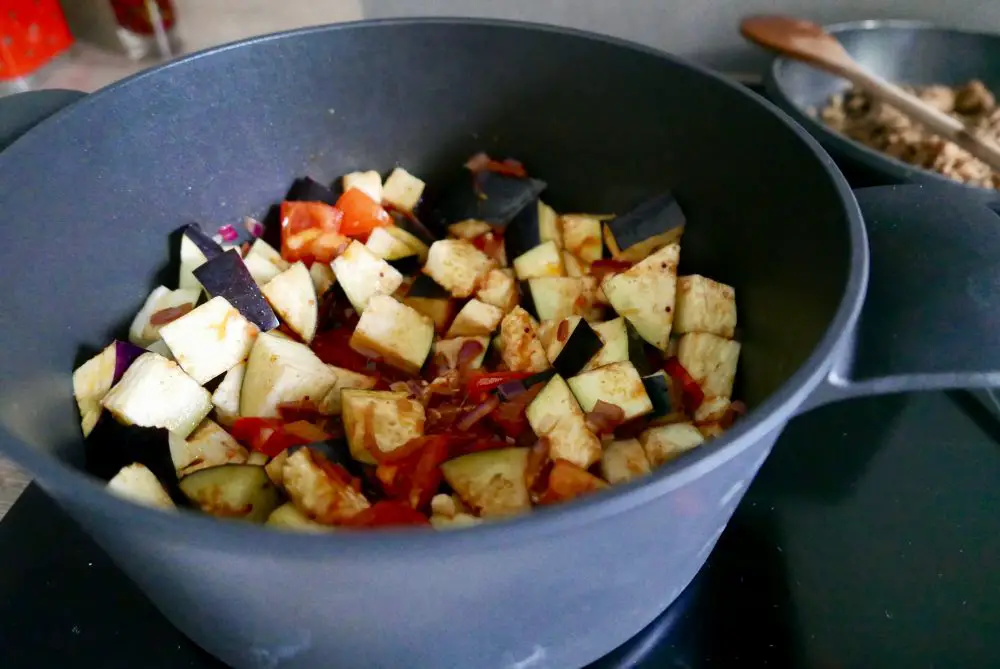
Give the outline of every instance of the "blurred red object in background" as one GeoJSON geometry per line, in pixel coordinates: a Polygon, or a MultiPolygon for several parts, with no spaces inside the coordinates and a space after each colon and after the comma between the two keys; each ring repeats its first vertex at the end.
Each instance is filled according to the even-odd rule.
{"type": "Polygon", "coordinates": [[[0,82],[28,76],[65,51],[73,44],[73,39],[59,4],[58,0],[4,0],[0,5],[0,70],[0,82]]]}
{"type": "Polygon", "coordinates": [[[163,29],[167,31],[173,28],[176,20],[175,11],[171,0],[155,0],[151,3],[146,0],[110,0],[120,26],[137,34],[151,36],[155,34],[154,18],[150,16],[150,4],[155,4],[163,24],[163,29]]]}

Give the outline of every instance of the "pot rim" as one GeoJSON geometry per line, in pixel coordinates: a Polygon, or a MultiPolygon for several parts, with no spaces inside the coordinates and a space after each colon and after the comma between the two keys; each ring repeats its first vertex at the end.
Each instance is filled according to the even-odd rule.
{"type": "MultiPolygon", "coordinates": [[[[825,146],[832,146],[869,169],[889,176],[898,182],[911,183],[926,182],[986,193],[991,193],[993,189],[958,182],[934,171],[912,165],[882,153],[831,129],[810,115],[792,99],[786,80],[785,69],[794,66],[806,66],[791,58],[775,56],[765,72],[764,85],[770,98],[785,112],[817,138],[825,146]]],[[[929,21],[902,19],[866,19],[823,25],[824,30],[834,35],[851,31],[876,31],[888,29],[946,33],[985,37],[996,40],[1000,48],[1000,34],[989,32],[942,26],[929,21]]]]}
{"type": "MultiPolygon", "coordinates": [[[[485,549],[510,542],[536,540],[621,514],[662,496],[697,479],[783,427],[827,373],[838,350],[857,321],[863,302],[869,271],[868,243],[861,213],[848,184],[828,154],[810,134],[776,106],[723,75],[660,50],[615,37],[560,26],[509,20],[435,17],[367,20],[298,29],[248,39],[207,49],[132,76],[87,97],[52,116],[46,123],[59,123],[73,114],[75,106],[102,104],[126,87],[138,85],[147,78],[164,76],[167,70],[233,49],[315,33],[405,25],[496,27],[569,36],[642,52],[696,71],[705,78],[739,93],[779,118],[815,155],[817,169],[822,169],[840,197],[851,246],[848,273],[843,296],[821,339],[804,363],[774,392],[723,436],[673,461],[641,480],[617,486],[601,495],[545,509],[499,523],[446,532],[420,529],[390,529],[368,532],[317,534],[270,531],[257,526],[215,519],[198,513],[164,512],[131,503],[107,493],[95,478],[12,437],[8,455],[34,473],[43,489],[57,499],[72,516],[77,506],[126,526],[131,534],[152,534],[205,548],[246,549],[257,555],[293,555],[297,557],[344,556],[381,550],[417,553],[485,549]]],[[[30,149],[45,138],[43,130],[31,130],[4,152],[6,157],[30,149]]]]}

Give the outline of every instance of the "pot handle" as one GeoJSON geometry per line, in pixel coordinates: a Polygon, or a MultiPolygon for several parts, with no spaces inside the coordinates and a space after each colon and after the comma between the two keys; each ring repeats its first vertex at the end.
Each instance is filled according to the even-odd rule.
{"type": "Polygon", "coordinates": [[[861,396],[924,390],[1000,387],[1000,193],[953,186],[902,185],[859,189],[855,194],[865,220],[870,251],[870,278],[860,318],[834,359],[830,372],[801,407],[800,412],[823,404],[861,396]]]}
{"type": "Polygon", "coordinates": [[[5,149],[23,134],[58,111],[85,96],[83,92],[60,89],[50,89],[22,93],[0,98],[0,150],[5,149]]]}

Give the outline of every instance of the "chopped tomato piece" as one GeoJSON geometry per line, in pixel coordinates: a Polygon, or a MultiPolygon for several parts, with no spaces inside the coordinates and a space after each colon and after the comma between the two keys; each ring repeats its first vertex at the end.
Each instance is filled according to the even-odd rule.
{"type": "MultiPolygon", "coordinates": [[[[237,419],[233,425],[231,433],[234,438],[253,450],[261,452],[270,457],[275,457],[284,450],[293,446],[304,445],[320,440],[305,437],[292,431],[288,431],[286,425],[278,419],[272,419],[248,417],[237,419]]],[[[315,428],[320,433],[326,435],[315,428]]]]}
{"type": "Polygon", "coordinates": [[[606,488],[609,484],[585,470],[567,461],[559,459],[554,461],[548,479],[548,487],[544,496],[547,501],[565,501],[606,488]]]}
{"type": "Polygon", "coordinates": [[[607,275],[626,271],[632,267],[632,262],[610,259],[599,259],[590,264],[590,274],[599,278],[602,278],[607,275]]]}
{"type": "Polygon", "coordinates": [[[304,261],[308,266],[315,262],[331,262],[346,246],[347,241],[341,232],[343,212],[323,202],[298,202],[286,201],[281,203],[281,256],[288,262],[304,261]]]}
{"type": "Polygon", "coordinates": [[[423,510],[429,506],[432,497],[437,493],[443,479],[440,469],[440,465],[450,458],[450,445],[448,440],[444,439],[430,441],[422,450],[411,477],[411,482],[408,499],[412,509],[423,510]]]}
{"type": "Polygon", "coordinates": [[[685,409],[688,413],[692,413],[701,405],[704,400],[704,392],[698,383],[683,366],[676,357],[671,357],[665,362],[664,367],[666,372],[680,387],[682,394],[685,409]]]}
{"type": "Polygon", "coordinates": [[[375,228],[391,225],[391,218],[386,210],[363,191],[356,188],[351,188],[340,197],[335,206],[343,215],[340,230],[341,234],[352,237],[366,236],[375,228]]]}
{"type": "Polygon", "coordinates": [[[387,500],[378,502],[345,521],[342,526],[361,528],[396,526],[429,525],[428,518],[408,505],[398,501],[387,500]]]}

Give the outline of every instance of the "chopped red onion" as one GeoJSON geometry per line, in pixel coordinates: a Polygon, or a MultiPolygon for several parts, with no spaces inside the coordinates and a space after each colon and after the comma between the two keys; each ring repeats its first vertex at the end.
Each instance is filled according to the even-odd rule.
{"type": "Polygon", "coordinates": [[[231,225],[227,224],[222,226],[218,230],[218,234],[223,242],[235,242],[239,237],[237,230],[231,225]]]}
{"type": "Polygon", "coordinates": [[[244,217],[244,224],[250,235],[255,238],[261,237],[264,232],[264,225],[259,221],[251,217],[244,217]]]}
{"type": "Polygon", "coordinates": [[[460,431],[467,431],[480,420],[484,418],[499,406],[500,401],[498,397],[491,395],[488,399],[463,417],[456,425],[456,429],[460,431]]]}

